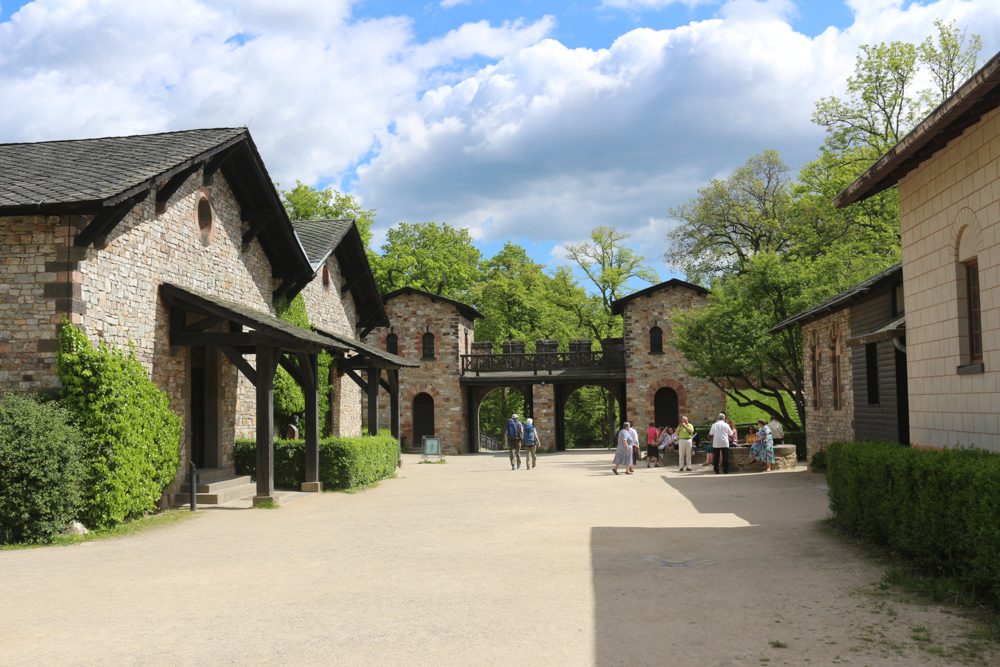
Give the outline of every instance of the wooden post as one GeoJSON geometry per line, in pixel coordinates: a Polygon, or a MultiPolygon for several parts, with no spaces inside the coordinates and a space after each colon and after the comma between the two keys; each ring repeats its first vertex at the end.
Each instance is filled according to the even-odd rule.
{"type": "Polygon", "coordinates": [[[301,487],[303,491],[316,492],[322,492],[322,483],[319,476],[319,453],[318,380],[318,354],[303,354],[299,355],[301,372],[304,382],[303,391],[305,402],[305,479],[301,487]]]}
{"type": "Polygon", "coordinates": [[[398,442],[400,435],[399,389],[399,369],[387,370],[388,381],[390,385],[390,421],[391,434],[398,442]]]}
{"type": "Polygon", "coordinates": [[[374,367],[367,367],[367,374],[368,404],[368,430],[370,435],[378,435],[378,398],[380,385],[379,384],[381,370],[374,367]]]}
{"type": "Polygon", "coordinates": [[[277,350],[269,345],[257,345],[256,350],[256,373],[257,377],[256,394],[256,461],[257,493],[253,500],[255,506],[265,502],[274,502],[274,488],[273,477],[274,455],[273,439],[274,429],[273,406],[273,382],[276,363],[277,350]]]}

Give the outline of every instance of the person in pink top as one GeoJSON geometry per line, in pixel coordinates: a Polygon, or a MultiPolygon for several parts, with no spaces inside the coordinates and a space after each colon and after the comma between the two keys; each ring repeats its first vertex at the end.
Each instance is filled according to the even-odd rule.
{"type": "Polygon", "coordinates": [[[655,467],[659,467],[658,463],[659,431],[651,421],[647,430],[647,468],[649,468],[651,462],[655,463],[655,467]]]}

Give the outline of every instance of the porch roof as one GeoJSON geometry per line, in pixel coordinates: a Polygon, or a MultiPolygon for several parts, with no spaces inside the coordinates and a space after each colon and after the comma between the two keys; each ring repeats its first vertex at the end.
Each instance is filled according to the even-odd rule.
{"type": "Polygon", "coordinates": [[[853,337],[844,341],[846,345],[853,347],[862,345],[905,336],[905,315],[901,314],[882,326],[869,333],[853,337]]]}

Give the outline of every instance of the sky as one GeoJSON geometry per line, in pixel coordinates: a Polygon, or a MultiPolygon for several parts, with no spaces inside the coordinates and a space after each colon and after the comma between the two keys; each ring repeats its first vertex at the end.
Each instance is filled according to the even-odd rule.
{"type": "Polygon", "coordinates": [[[629,242],[663,278],[680,277],[665,260],[671,208],[686,203],[713,178],[724,178],[753,154],[775,148],[793,170],[815,157],[824,131],[809,120],[817,99],[842,93],[860,45],[895,40],[918,42],[933,32],[934,19],[952,20],[983,37],[982,62],[1000,50],[1000,3],[993,0],[567,0],[358,0],[156,0],[37,0],[29,3],[0,0],[0,142],[41,141],[226,126],[248,126],[272,177],[286,189],[298,181],[348,192],[377,212],[376,246],[393,223],[435,221],[467,228],[486,257],[510,241],[524,246],[536,261],[552,266],[565,262],[564,244],[584,240],[593,226],[612,225],[631,234],[629,242]]]}

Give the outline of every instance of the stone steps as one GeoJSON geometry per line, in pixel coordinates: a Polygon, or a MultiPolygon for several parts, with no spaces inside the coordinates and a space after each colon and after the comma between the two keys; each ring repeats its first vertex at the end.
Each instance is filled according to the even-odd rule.
{"type": "MultiPolygon", "coordinates": [[[[256,484],[252,481],[250,476],[236,476],[234,469],[210,469],[198,472],[198,482],[196,489],[198,503],[208,505],[225,503],[230,501],[251,498],[256,494],[256,484]]],[[[177,505],[189,503],[190,499],[190,483],[181,484],[179,493],[173,494],[172,503],[177,505]]]]}

